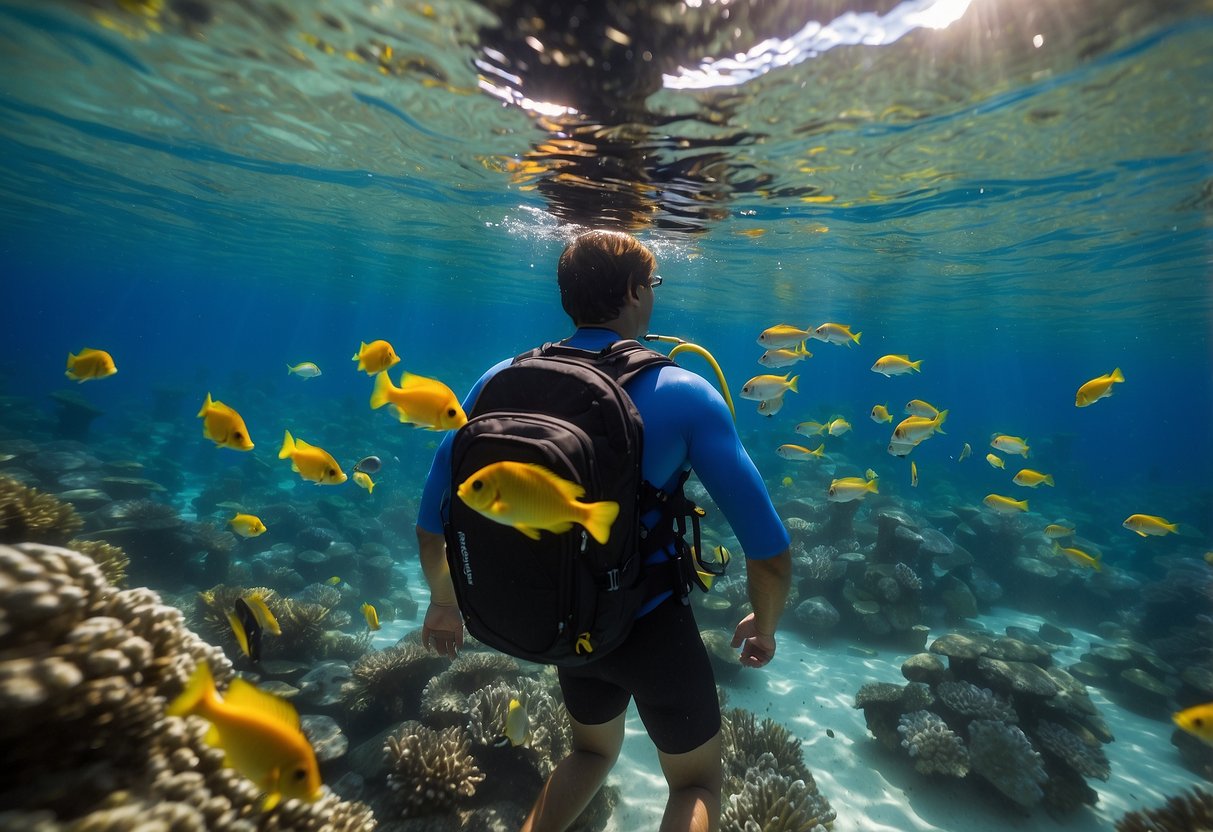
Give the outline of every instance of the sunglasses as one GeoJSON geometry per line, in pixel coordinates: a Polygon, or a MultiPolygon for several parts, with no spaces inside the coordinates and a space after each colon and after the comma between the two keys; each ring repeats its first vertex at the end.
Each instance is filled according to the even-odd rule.
{"type": "Polygon", "coordinates": [[[651,288],[655,288],[663,284],[663,277],[658,274],[653,274],[650,280],[649,287],[651,288]]]}

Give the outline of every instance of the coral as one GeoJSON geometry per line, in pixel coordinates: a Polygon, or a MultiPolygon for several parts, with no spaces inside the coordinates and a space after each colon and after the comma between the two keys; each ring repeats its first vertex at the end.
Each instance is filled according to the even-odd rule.
{"type": "MultiPolygon", "coordinates": [[[[288,602],[271,589],[264,587],[253,587],[249,588],[219,584],[210,589],[197,593],[189,624],[210,641],[223,645],[229,656],[240,656],[240,651],[226,614],[234,609],[236,599],[254,593],[259,594],[277,619],[285,636],[288,625],[283,622],[288,602]]],[[[277,638],[266,637],[263,641],[263,653],[271,656],[282,651],[277,650],[277,638]]]]}
{"type": "Polygon", "coordinates": [[[107,582],[114,586],[121,586],[125,581],[130,559],[122,548],[97,540],[85,540],[76,538],[69,541],[65,547],[86,555],[98,564],[107,582]]]}
{"type": "Polygon", "coordinates": [[[1193,788],[1192,792],[1170,797],[1162,808],[1129,812],[1116,822],[1115,832],[1210,832],[1213,828],[1213,795],[1199,788],[1193,788]]]}
{"type": "Polygon", "coordinates": [[[299,601],[315,604],[333,609],[339,606],[342,601],[342,592],[336,587],[321,583],[314,583],[307,586],[297,594],[299,601]]]}
{"type": "Polygon", "coordinates": [[[802,577],[821,582],[833,580],[840,577],[843,573],[842,564],[836,564],[834,559],[838,552],[834,547],[823,545],[818,545],[796,559],[797,574],[802,577]]]}
{"type": "Polygon", "coordinates": [[[505,725],[511,699],[517,699],[526,708],[531,735],[527,745],[536,752],[539,774],[546,776],[572,748],[571,729],[566,712],[559,701],[541,680],[529,677],[521,677],[513,681],[493,683],[472,693],[467,697],[468,730],[473,741],[485,745],[497,743],[505,735],[505,725]]]}
{"type": "Polygon", "coordinates": [[[438,732],[415,721],[407,721],[387,739],[384,751],[388,757],[388,784],[392,792],[392,803],[402,817],[418,817],[447,810],[461,800],[474,796],[478,784],[485,779],[469,751],[471,740],[466,731],[454,725],[438,732]]]}
{"type": "Polygon", "coordinates": [[[768,753],[761,756],[755,765],[746,772],[739,791],[729,794],[723,802],[720,829],[724,832],[823,832],[832,823],[836,816],[827,799],[819,793],[811,777],[806,780],[790,778],[781,772],[774,756],[768,753]]]}
{"type": "Polygon", "coordinates": [[[1018,727],[1001,722],[989,720],[976,720],[969,724],[971,769],[988,781],[1007,797],[1021,806],[1028,807],[1040,801],[1044,794],[1040,786],[1047,780],[1041,755],[1033,749],[1028,739],[1018,727]]]}
{"type": "Polygon", "coordinates": [[[936,686],[935,692],[942,703],[955,714],[968,718],[1013,723],[1018,722],[1018,716],[1011,703],[989,690],[965,681],[945,681],[936,686]]]}
{"type": "Polygon", "coordinates": [[[135,499],[115,502],[102,511],[104,516],[120,528],[144,531],[155,531],[176,530],[185,524],[172,506],[147,499],[135,499]]]}
{"type": "Polygon", "coordinates": [[[324,633],[327,628],[335,623],[331,618],[333,611],[331,607],[285,599],[280,611],[274,610],[283,635],[277,640],[275,654],[298,659],[318,658],[323,654],[324,633]]]}
{"type": "Polygon", "coordinates": [[[517,679],[523,672],[516,660],[501,653],[473,651],[460,654],[448,668],[428,682],[422,692],[422,711],[429,716],[448,714],[465,714],[467,710],[467,697],[472,693],[495,682],[508,682],[517,679]]]}
{"type": "Polygon", "coordinates": [[[969,769],[969,756],[962,739],[949,728],[942,718],[926,709],[905,714],[899,719],[898,731],[903,738],[901,745],[915,761],[915,769],[924,774],[938,773],[958,777],[966,776],[969,769]]]}
{"type": "Polygon", "coordinates": [[[323,633],[321,637],[319,658],[325,660],[340,660],[350,662],[355,662],[372,650],[373,633],[368,630],[364,630],[354,635],[332,630],[323,633]]]}
{"type": "Polygon", "coordinates": [[[1044,750],[1050,753],[1083,777],[1092,777],[1105,781],[1110,778],[1110,764],[1101,746],[1097,744],[1090,744],[1063,726],[1046,720],[1040,720],[1033,732],[1033,737],[1044,750]]]}
{"type": "Polygon", "coordinates": [[[36,542],[59,545],[64,543],[83,526],[83,521],[72,506],[51,495],[25,485],[10,477],[0,477],[0,543],[36,542]]]}
{"type": "Polygon", "coordinates": [[[811,775],[805,764],[800,740],[795,737],[783,726],[767,717],[759,723],[755,714],[742,708],[733,708],[722,714],[721,741],[725,778],[743,779],[747,770],[755,766],[764,755],[769,755],[779,773],[793,780],[811,780],[811,775]]]}
{"type": "Polygon", "coordinates": [[[922,580],[912,568],[903,562],[897,562],[893,568],[893,576],[899,585],[905,589],[911,591],[918,591],[922,589],[923,585],[922,580]]]}
{"type": "Polygon", "coordinates": [[[351,710],[362,714],[367,722],[400,720],[417,713],[420,702],[420,693],[426,683],[445,663],[444,659],[428,651],[418,643],[401,642],[391,648],[367,653],[351,666],[351,682],[347,689],[346,700],[351,710]]]}

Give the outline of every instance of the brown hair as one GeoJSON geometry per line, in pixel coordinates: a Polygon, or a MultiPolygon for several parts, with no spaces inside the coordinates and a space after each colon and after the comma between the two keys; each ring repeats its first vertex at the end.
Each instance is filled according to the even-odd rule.
{"type": "Polygon", "coordinates": [[[628,234],[616,231],[594,230],[578,236],[565,247],[558,264],[558,281],[562,305],[575,324],[594,324],[614,320],[624,305],[628,293],[648,282],[656,268],[655,258],[649,249],[628,234]]]}

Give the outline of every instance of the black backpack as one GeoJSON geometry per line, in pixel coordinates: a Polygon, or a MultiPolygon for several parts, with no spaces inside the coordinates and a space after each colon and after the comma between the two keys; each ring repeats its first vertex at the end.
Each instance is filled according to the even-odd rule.
{"type": "Polygon", "coordinates": [[[549,344],[518,357],[486,382],[469,413],[469,421],[452,439],[451,494],[445,528],[448,562],[461,612],[470,635],[497,650],[527,660],[564,666],[580,665],[605,655],[626,639],[641,603],[665,588],[685,595],[690,586],[677,557],[671,566],[643,566],[644,555],[669,542],[674,536],[641,529],[640,518],[650,507],[669,506],[662,520],[688,505],[678,489],[674,500],[642,482],[643,421],[622,385],[644,369],[673,363],[668,357],[626,339],[597,352],[549,344]],[[537,464],[585,488],[584,502],[615,501],[621,506],[606,543],[599,545],[580,524],[561,534],[542,531],[538,541],[472,510],[454,492],[462,482],[488,464],[506,460],[537,464]]]}

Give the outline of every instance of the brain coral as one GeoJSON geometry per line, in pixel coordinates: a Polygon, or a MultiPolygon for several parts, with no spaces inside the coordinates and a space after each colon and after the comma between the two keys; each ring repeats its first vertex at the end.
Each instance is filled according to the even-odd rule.
{"type": "Polygon", "coordinates": [[[939,716],[927,710],[920,710],[905,714],[899,720],[898,731],[903,738],[901,745],[915,761],[915,769],[924,774],[938,773],[958,777],[965,777],[969,770],[969,755],[961,738],[953,732],[939,716]]]}

